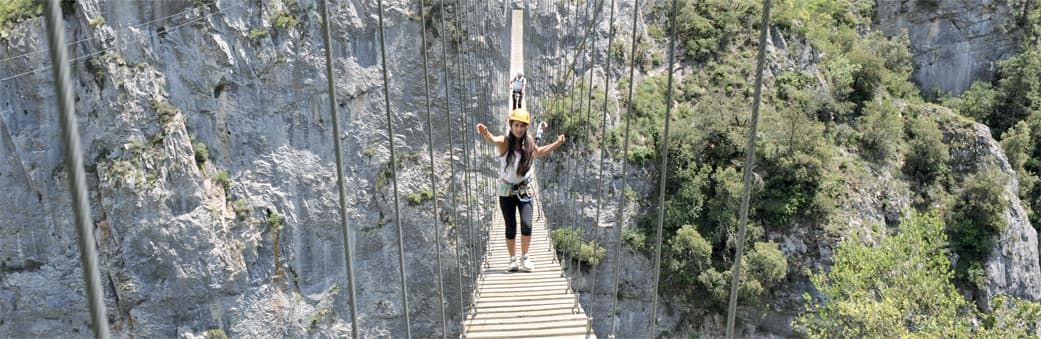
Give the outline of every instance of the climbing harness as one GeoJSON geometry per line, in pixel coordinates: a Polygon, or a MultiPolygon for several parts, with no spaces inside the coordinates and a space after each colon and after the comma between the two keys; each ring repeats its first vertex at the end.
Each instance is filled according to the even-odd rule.
{"type": "Polygon", "coordinates": [[[535,191],[531,187],[529,184],[530,180],[526,180],[518,184],[513,185],[511,188],[512,191],[519,201],[524,202],[530,202],[535,195],[535,191]]]}

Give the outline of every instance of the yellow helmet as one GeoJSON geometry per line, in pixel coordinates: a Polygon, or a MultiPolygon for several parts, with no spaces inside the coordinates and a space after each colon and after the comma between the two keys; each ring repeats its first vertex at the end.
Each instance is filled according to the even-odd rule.
{"type": "Polygon", "coordinates": [[[530,116],[526,109],[522,108],[517,108],[512,111],[509,117],[509,120],[522,122],[526,124],[530,124],[530,116]]]}

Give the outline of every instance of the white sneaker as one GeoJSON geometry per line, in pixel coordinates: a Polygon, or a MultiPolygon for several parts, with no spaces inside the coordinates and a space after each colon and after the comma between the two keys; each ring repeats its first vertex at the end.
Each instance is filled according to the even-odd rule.
{"type": "Polygon", "coordinates": [[[517,258],[518,257],[514,256],[510,258],[510,261],[508,271],[510,272],[514,272],[518,271],[518,265],[517,258]]]}
{"type": "Polygon", "coordinates": [[[529,272],[533,271],[534,267],[534,263],[530,260],[529,259],[527,255],[525,255],[527,254],[523,255],[521,259],[520,270],[524,271],[525,272],[529,272]]]}

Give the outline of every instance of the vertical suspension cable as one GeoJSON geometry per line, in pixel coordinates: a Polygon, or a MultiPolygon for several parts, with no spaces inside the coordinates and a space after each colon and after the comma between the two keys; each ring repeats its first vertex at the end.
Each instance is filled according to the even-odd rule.
{"type": "Polygon", "coordinates": [[[677,7],[678,1],[672,0],[671,22],[671,33],[669,51],[669,60],[667,84],[666,109],[664,128],[663,140],[660,153],[662,157],[659,191],[659,203],[657,223],[656,241],[656,254],[654,274],[654,289],[652,295],[652,306],[650,330],[650,335],[654,336],[656,332],[657,320],[657,309],[658,293],[661,265],[661,252],[663,232],[663,226],[665,203],[664,203],[667,178],[668,157],[671,114],[672,109],[674,53],[677,27],[676,23],[677,7]]]}
{"type": "MultiPolygon", "coordinates": [[[[605,58],[604,95],[603,100],[601,133],[600,144],[600,158],[598,179],[597,186],[597,202],[595,215],[593,244],[594,250],[598,244],[599,240],[600,216],[603,197],[603,170],[606,154],[606,139],[608,104],[608,97],[610,85],[611,73],[611,57],[610,53],[613,42],[614,30],[613,26],[615,10],[614,12],[615,1],[611,0],[610,9],[610,18],[608,24],[608,42],[605,58]]],[[[592,269],[592,278],[593,284],[590,296],[590,311],[596,304],[596,279],[597,269],[592,269]]]]}
{"type": "Polygon", "coordinates": [[[45,16],[51,62],[54,70],[53,75],[55,90],[58,100],[60,124],[62,132],[62,141],[65,147],[64,158],[65,165],[69,172],[68,182],[75,218],[80,259],[86,290],[86,297],[91,317],[91,326],[95,337],[106,339],[110,336],[100,280],[100,274],[97,266],[98,260],[87,193],[86,182],[72,90],[65,37],[59,0],[49,0],[46,7],[45,16]]]}
{"type": "MultiPolygon", "coordinates": [[[[468,133],[470,142],[472,166],[474,172],[473,177],[474,203],[476,207],[476,215],[479,240],[479,245],[477,249],[479,254],[478,263],[478,269],[480,269],[480,265],[485,262],[486,253],[487,223],[483,221],[483,209],[480,202],[481,185],[483,181],[484,177],[477,177],[481,168],[478,161],[478,154],[480,150],[475,133],[468,133]]],[[[477,26],[473,20],[473,16],[476,12],[476,4],[472,1],[468,3],[464,1],[468,7],[464,14],[464,20],[467,24],[468,30],[467,39],[470,43],[470,53],[468,54],[470,65],[469,70],[477,76],[470,78],[470,97],[473,97],[477,90],[479,82],[479,63],[477,58],[480,54],[476,39],[474,38],[477,31],[477,26]]],[[[474,103],[470,116],[471,120],[469,126],[476,126],[476,113],[480,108],[481,97],[478,95],[478,101],[474,103]]]]}
{"type": "Polygon", "coordinates": [[[424,0],[420,0],[419,6],[420,16],[420,22],[424,24],[421,29],[421,43],[424,78],[424,86],[428,144],[428,149],[430,161],[430,183],[433,199],[433,219],[435,234],[435,246],[436,250],[438,279],[437,281],[439,302],[440,306],[440,313],[442,324],[442,337],[447,339],[447,322],[445,306],[443,281],[444,280],[441,258],[441,238],[440,227],[438,223],[439,216],[438,211],[438,192],[436,182],[434,155],[433,149],[431,107],[427,43],[425,26],[426,20],[425,5],[424,0]]]}
{"type": "MultiPolygon", "coordinates": [[[[476,280],[479,275],[479,263],[477,263],[476,244],[474,241],[473,212],[470,190],[470,163],[467,137],[464,133],[462,137],[463,163],[463,190],[465,201],[467,208],[466,216],[468,240],[468,250],[469,260],[467,264],[472,274],[470,278],[472,290],[476,293],[476,280]]],[[[462,47],[464,42],[462,36],[460,36],[456,50],[456,63],[457,77],[459,84],[459,99],[461,118],[461,125],[465,134],[465,126],[467,122],[466,113],[466,106],[464,98],[464,91],[466,86],[466,82],[462,74],[462,58],[459,51],[462,47]]],[[[458,1],[454,6],[455,14],[455,28],[461,31],[462,27],[459,23],[460,13],[461,9],[458,1]]]]}
{"type": "MultiPolygon", "coordinates": [[[[570,15],[565,15],[565,19],[570,18],[570,22],[564,22],[563,24],[566,28],[564,37],[556,44],[558,52],[561,56],[559,59],[560,64],[558,68],[559,83],[556,88],[555,102],[554,105],[557,112],[563,116],[566,112],[566,104],[563,100],[568,97],[568,84],[570,73],[567,67],[567,54],[566,47],[567,41],[574,29],[570,28],[577,25],[577,7],[574,0],[572,0],[563,5],[565,12],[571,11],[570,15]]],[[[560,206],[564,208],[559,219],[555,222],[556,228],[562,231],[567,228],[567,220],[568,216],[565,181],[567,178],[566,173],[569,157],[565,156],[564,163],[556,168],[557,184],[555,188],[556,201],[560,202],[560,206]]],[[[561,265],[561,275],[563,276],[566,263],[560,259],[567,259],[566,253],[561,253],[559,259],[555,252],[553,256],[561,265]]],[[[568,150],[563,150],[560,152],[565,152],[568,150]]]]}
{"type": "Polygon", "coordinates": [[[378,13],[379,35],[382,64],[382,74],[384,85],[383,89],[387,122],[387,134],[390,151],[390,164],[393,180],[393,192],[394,214],[397,227],[397,231],[399,250],[399,271],[401,279],[402,299],[403,304],[407,338],[411,338],[411,324],[409,310],[407,279],[405,272],[405,259],[403,239],[403,234],[400,217],[400,211],[398,198],[397,169],[396,157],[394,145],[393,123],[390,109],[389,88],[389,83],[385,43],[383,17],[383,0],[378,0],[378,13]]]}
{"type": "MultiPolygon", "coordinates": [[[[568,227],[573,234],[575,229],[574,196],[573,192],[574,184],[574,178],[573,174],[574,170],[573,159],[575,158],[574,153],[575,148],[569,146],[568,151],[569,155],[565,164],[565,177],[568,183],[568,187],[566,190],[566,202],[569,223],[568,227]]],[[[577,70],[577,61],[571,65],[570,74],[571,83],[569,96],[570,100],[570,109],[566,114],[573,114],[575,111],[575,93],[576,81],[578,77],[577,70]]],[[[567,266],[567,271],[573,272],[573,266],[574,255],[568,251],[565,255],[567,266]]],[[[576,32],[578,29],[578,21],[576,18],[574,28],[576,32]]],[[[577,60],[579,50],[574,55],[574,59],[577,60]]],[[[574,2],[576,15],[578,3],[574,2]]],[[[570,277],[568,277],[569,287],[571,286],[570,277]]]]}
{"type": "MultiPolygon", "coordinates": [[[[487,188],[487,176],[482,174],[486,161],[481,161],[485,154],[485,145],[479,141],[476,133],[470,133],[473,140],[475,169],[478,179],[475,185],[477,201],[480,202],[484,201],[484,204],[478,204],[478,211],[481,229],[481,262],[487,266],[489,233],[490,223],[485,213],[488,205],[485,192],[487,188]]],[[[476,75],[473,82],[473,93],[477,98],[471,126],[475,126],[477,121],[477,112],[484,111],[485,96],[479,94],[482,87],[483,73],[482,66],[483,56],[480,41],[477,37],[481,36],[481,29],[476,19],[479,14],[480,7],[478,3],[470,1],[472,14],[469,21],[472,32],[474,60],[473,71],[476,75]]]]}
{"type": "MultiPolygon", "coordinates": [[[[621,254],[622,231],[626,201],[624,191],[627,187],[627,160],[630,132],[631,117],[633,113],[633,106],[632,98],[634,86],[634,75],[636,55],[637,27],[639,15],[639,0],[635,0],[634,3],[630,60],[629,84],[627,104],[627,110],[625,120],[625,127],[622,156],[622,175],[621,192],[618,194],[619,198],[618,214],[616,224],[616,257],[614,271],[614,296],[618,296],[619,282],[621,254]]],[[[617,297],[612,300],[612,323],[610,331],[610,337],[615,338],[617,319],[617,297]]]]}
{"type": "MultiPolygon", "coordinates": [[[[480,275],[481,268],[478,259],[477,248],[478,244],[474,240],[474,212],[473,195],[471,189],[471,174],[472,168],[469,159],[469,136],[465,129],[467,121],[466,116],[466,110],[469,109],[465,99],[466,89],[468,84],[466,80],[462,75],[463,65],[466,61],[465,56],[458,50],[462,49],[465,43],[465,37],[459,36],[459,48],[456,48],[456,70],[459,81],[459,110],[462,114],[462,124],[459,126],[463,127],[462,142],[463,174],[463,191],[466,195],[466,229],[469,239],[469,260],[468,264],[474,274],[469,280],[471,280],[474,291],[477,292],[477,279],[480,275]]],[[[462,32],[461,16],[460,12],[465,12],[458,1],[456,2],[455,23],[456,29],[462,32]]]]}
{"type": "Polygon", "coordinates": [[[466,315],[466,306],[463,279],[463,270],[464,268],[462,256],[459,251],[459,247],[462,246],[463,240],[462,232],[460,229],[456,183],[454,134],[453,131],[450,109],[451,98],[450,95],[450,79],[448,65],[446,34],[444,1],[440,1],[440,16],[439,18],[441,31],[440,35],[442,48],[443,74],[444,82],[445,114],[448,120],[450,178],[449,183],[449,189],[451,190],[452,208],[453,212],[452,223],[456,232],[456,246],[454,247],[457,264],[457,270],[460,304],[460,320],[464,319],[466,315]]]}
{"type": "Polygon", "coordinates": [[[340,127],[335,94],[331,36],[331,23],[328,18],[327,0],[322,0],[320,6],[323,25],[323,42],[325,46],[326,70],[330,112],[332,116],[334,146],[337,169],[337,182],[339,193],[339,211],[342,230],[348,287],[348,296],[350,302],[352,338],[359,338],[358,329],[360,325],[358,320],[357,305],[353,266],[353,257],[350,239],[350,230],[347,220],[346,193],[340,137],[340,127]]]}
{"type": "MultiPolygon", "coordinates": [[[[589,79],[586,86],[586,92],[585,97],[586,99],[585,120],[589,122],[592,108],[592,99],[593,79],[595,63],[595,48],[598,36],[596,28],[600,21],[599,12],[602,11],[604,1],[600,0],[598,6],[594,11],[591,27],[589,31],[592,37],[592,41],[587,49],[589,57],[589,64],[587,72],[589,73],[589,79]]],[[[585,151],[590,151],[589,146],[592,139],[590,131],[591,125],[586,123],[585,137],[587,141],[580,150],[585,151]]],[[[587,178],[589,173],[589,166],[581,166],[582,174],[579,178],[587,178]]],[[[578,263],[578,271],[581,272],[582,265],[581,260],[578,263]]],[[[578,213],[584,224],[584,213],[578,213]]],[[[584,237],[584,226],[581,230],[583,235],[580,239],[584,237]]],[[[598,226],[593,225],[589,231],[598,226]]],[[[595,257],[595,246],[592,253],[595,257]]],[[[591,283],[595,285],[595,280],[591,283]]]]}
{"type": "Polygon", "coordinates": [[[767,31],[769,23],[770,9],[770,0],[764,0],[757,60],[756,79],[751,124],[746,149],[746,158],[743,177],[743,187],[740,211],[739,230],[732,278],[727,320],[727,338],[733,338],[737,301],[737,291],[740,280],[741,258],[743,254],[748,214],[748,208],[750,196],[750,190],[755,158],[755,145],[757,136],[763,72],[765,61],[767,31]]]}
{"type": "MultiPolygon", "coordinates": [[[[582,203],[578,200],[582,199],[581,188],[582,180],[586,175],[586,169],[588,166],[578,166],[577,162],[579,157],[585,156],[585,148],[580,144],[576,143],[576,147],[574,149],[576,153],[575,160],[576,166],[573,180],[577,180],[580,188],[574,188],[572,201],[573,207],[573,212],[575,216],[574,225],[577,231],[578,246],[581,247],[581,243],[584,239],[585,230],[584,223],[584,217],[582,213],[582,203]]],[[[585,82],[583,73],[578,80],[580,85],[584,83],[584,88],[578,88],[579,95],[578,100],[578,111],[573,113],[578,120],[588,116],[588,110],[587,101],[588,95],[591,91],[591,82],[585,82]]],[[[592,75],[594,67],[592,49],[587,47],[584,51],[580,50],[576,55],[583,52],[588,59],[583,58],[586,73],[592,75]]],[[[585,4],[587,17],[586,26],[595,26],[596,22],[589,16],[590,6],[591,2],[587,1],[585,4]]],[[[582,263],[581,257],[575,263],[574,277],[577,278],[577,274],[581,273],[582,263]]],[[[581,129],[575,129],[576,139],[578,139],[581,129]]],[[[589,130],[589,125],[586,124],[586,132],[589,130]]],[[[588,133],[585,133],[581,137],[587,137],[588,133]]]]}
{"type": "MultiPolygon", "coordinates": [[[[480,40],[475,40],[475,51],[477,55],[476,70],[477,75],[475,83],[475,93],[479,93],[482,89],[486,91],[485,84],[486,80],[484,62],[486,58],[482,49],[480,40]]],[[[482,232],[482,261],[487,268],[489,255],[489,238],[490,221],[484,213],[490,210],[485,206],[484,208],[480,208],[482,232]]],[[[487,191],[488,177],[482,174],[479,179],[478,197],[484,198],[488,196],[487,191]]],[[[481,112],[487,112],[487,96],[482,95],[478,95],[477,110],[481,112]]],[[[475,152],[478,152],[483,159],[486,155],[487,151],[486,144],[476,141],[475,135],[475,152]]],[[[483,25],[472,18],[471,25],[479,37],[484,37],[483,25]]],[[[482,7],[476,2],[471,2],[471,7],[475,13],[475,17],[480,17],[482,7]]],[[[485,160],[477,163],[485,165],[477,167],[479,173],[483,172],[484,167],[487,163],[485,160]]]]}

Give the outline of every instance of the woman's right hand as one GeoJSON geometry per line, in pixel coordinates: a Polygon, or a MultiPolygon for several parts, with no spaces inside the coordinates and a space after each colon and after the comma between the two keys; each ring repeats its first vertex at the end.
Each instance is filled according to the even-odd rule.
{"type": "Polygon", "coordinates": [[[480,123],[479,122],[476,126],[477,131],[479,135],[484,136],[486,132],[487,134],[488,129],[484,124],[480,123]]]}

